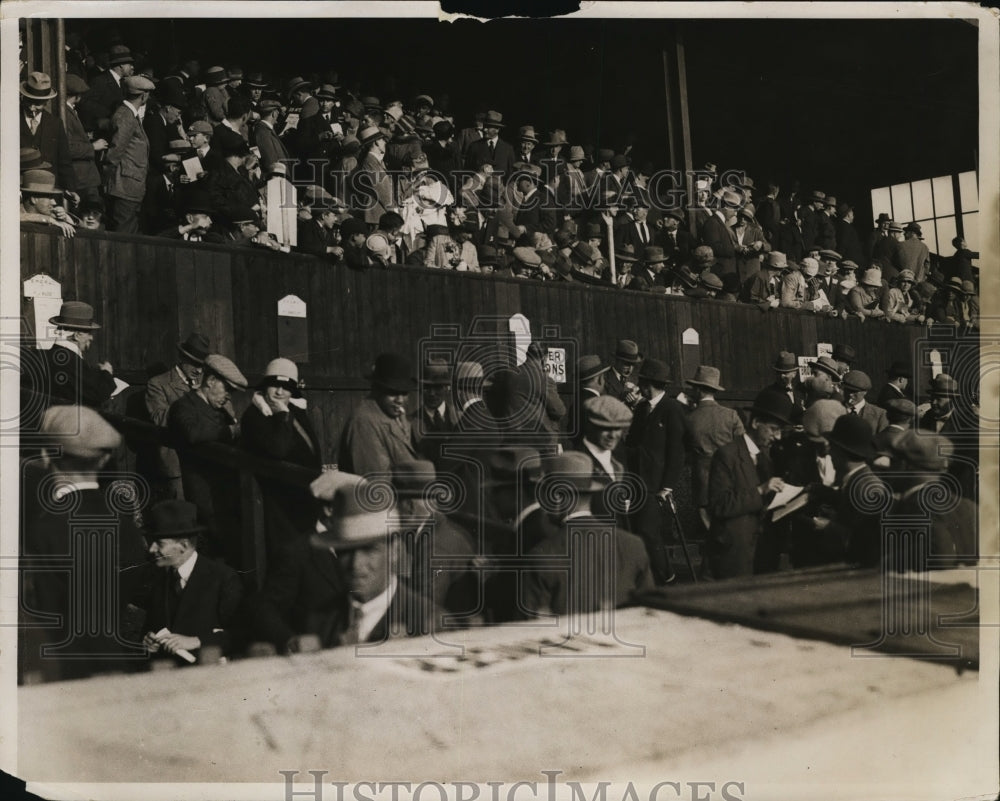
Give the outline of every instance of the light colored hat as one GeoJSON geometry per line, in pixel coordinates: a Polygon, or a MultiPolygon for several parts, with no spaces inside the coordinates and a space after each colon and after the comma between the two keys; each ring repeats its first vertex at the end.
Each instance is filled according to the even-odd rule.
{"type": "MultiPolygon", "coordinates": [[[[332,506],[332,525],[328,530],[314,534],[311,539],[312,545],[344,551],[368,546],[387,541],[389,534],[399,524],[393,513],[392,493],[371,492],[372,485],[362,477],[341,475],[338,484],[327,502],[332,506]]],[[[329,471],[325,475],[335,475],[340,471],[329,471]]]]}
{"type": "Polygon", "coordinates": [[[213,373],[221,379],[231,388],[237,390],[245,390],[248,385],[247,380],[235,364],[229,359],[218,354],[211,354],[205,359],[204,368],[206,372],[213,373]]]}
{"type": "Polygon", "coordinates": [[[298,392],[299,375],[297,365],[289,359],[279,357],[270,361],[266,367],[259,386],[281,386],[287,388],[294,393],[298,392]]]}
{"type": "Polygon", "coordinates": [[[880,269],[876,267],[866,269],[860,282],[866,286],[879,287],[882,285],[882,274],[880,269]]]}
{"type": "Polygon", "coordinates": [[[63,195],[63,190],[55,185],[56,179],[53,173],[46,170],[35,169],[24,171],[21,175],[21,193],[59,197],[63,195]]]}
{"type": "Polygon", "coordinates": [[[817,260],[810,257],[802,258],[801,266],[802,264],[802,272],[807,276],[812,277],[818,274],[819,268],[819,264],[817,260]]]}
{"type": "Polygon", "coordinates": [[[393,250],[388,238],[383,234],[375,232],[368,237],[365,243],[366,247],[372,254],[388,260],[392,257],[393,250]]]}
{"type": "Polygon", "coordinates": [[[123,94],[126,96],[133,96],[145,92],[150,92],[154,91],[156,87],[154,83],[146,77],[139,75],[134,75],[122,79],[123,94]]]}
{"type": "Polygon", "coordinates": [[[812,403],[805,411],[802,418],[802,426],[811,439],[822,439],[832,431],[837,419],[847,413],[846,407],[837,400],[829,399],[821,399],[812,403]]]}
{"type": "Polygon", "coordinates": [[[766,263],[769,268],[778,269],[784,269],[787,265],[787,258],[785,254],[779,251],[773,251],[767,255],[766,263]]]}
{"type": "Polygon", "coordinates": [[[585,419],[589,424],[602,429],[626,429],[630,427],[633,417],[631,410],[621,401],[609,395],[601,395],[587,399],[583,405],[585,419]]]}
{"type": "Polygon", "coordinates": [[[26,80],[21,82],[19,87],[19,91],[21,95],[31,100],[42,101],[51,99],[57,96],[58,93],[52,88],[51,78],[48,74],[41,72],[30,72],[26,80]]]}
{"type": "Polygon", "coordinates": [[[482,366],[479,362],[473,361],[462,361],[457,364],[455,372],[455,379],[456,383],[471,383],[484,381],[484,371],[482,366]]]}
{"type": "Polygon", "coordinates": [[[96,458],[116,448],[121,444],[122,436],[94,410],[88,407],[69,405],[57,405],[47,409],[42,419],[41,431],[48,436],[55,438],[65,455],[87,458],[96,458]]]}
{"type": "Polygon", "coordinates": [[[699,365],[693,378],[687,381],[688,384],[699,387],[704,387],[717,392],[721,392],[725,390],[720,384],[721,374],[719,369],[711,366],[699,365]]]}

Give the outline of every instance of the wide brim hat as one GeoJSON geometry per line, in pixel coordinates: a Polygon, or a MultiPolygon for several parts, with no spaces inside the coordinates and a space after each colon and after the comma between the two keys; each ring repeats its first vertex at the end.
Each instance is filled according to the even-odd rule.
{"type": "Polygon", "coordinates": [[[273,387],[282,387],[290,391],[296,397],[300,396],[298,368],[294,362],[286,358],[278,357],[269,362],[257,388],[273,387]]]}
{"type": "Polygon", "coordinates": [[[643,358],[637,343],[631,340],[624,339],[617,342],[614,357],[617,360],[633,364],[640,362],[643,358]]]}
{"type": "Polygon", "coordinates": [[[539,482],[539,494],[550,494],[543,489],[546,485],[553,487],[559,484],[569,483],[577,492],[590,493],[603,492],[605,485],[594,477],[591,459],[589,455],[576,451],[570,451],[559,454],[544,456],[541,459],[542,476],[539,482]]]}
{"type": "Polygon", "coordinates": [[[519,140],[530,142],[537,144],[539,140],[535,133],[534,127],[529,125],[530,126],[523,126],[519,131],[519,140]]]}
{"type": "Polygon", "coordinates": [[[585,160],[586,156],[582,146],[575,145],[570,147],[570,149],[566,159],[568,162],[581,161],[585,160]]]}
{"type": "Polygon", "coordinates": [[[704,387],[713,391],[721,392],[726,389],[720,385],[721,372],[716,368],[704,365],[699,365],[693,378],[689,379],[686,383],[693,386],[700,387],[704,387]]]}
{"type": "Polygon", "coordinates": [[[49,170],[52,165],[48,162],[44,161],[40,152],[37,148],[31,147],[22,147],[20,150],[20,170],[22,173],[30,170],[49,170]]]}
{"type": "Polygon", "coordinates": [[[316,91],[314,96],[318,99],[322,99],[335,100],[337,96],[337,91],[335,87],[329,84],[324,84],[316,91]]]}
{"type": "Polygon", "coordinates": [[[256,88],[263,89],[268,88],[269,84],[264,78],[263,74],[259,72],[250,72],[244,81],[245,85],[250,88],[256,88]]]}
{"type": "Polygon", "coordinates": [[[668,383],[670,378],[670,373],[668,365],[660,359],[650,359],[644,360],[636,378],[658,384],[664,385],[668,383]]]}
{"type": "Polygon", "coordinates": [[[63,190],[55,185],[56,179],[55,175],[48,170],[32,169],[21,172],[21,186],[20,191],[25,194],[31,194],[55,197],[63,197],[63,190]]]}
{"type": "Polygon", "coordinates": [[[205,359],[210,355],[210,344],[208,339],[200,333],[191,333],[185,341],[177,343],[177,349],[180,355],[186,360],[194,364],[200,365],[204,364],[205,359]]]}
{"type": "Polygon", "coordinates": [[[784,425],[790,425],[794,404],[786,393],[769,388],[759,393],[755,398],[751,407],[751,412],[754,416],[777,422],[784,425]]]}
{"type": "Polygon", "coordinates": [[[222,66],[214,66],[206,70],[204,74],[205,83],[209,86],[220,86],[224,84],[229,80],[227,72],[222,66]]]}
{"type": "Polygon", "coordinates": [[[897,360],[892,362],[892,363],[886,372],[891,377],[901,377],[912,378],[912,365],[910,361],[897,360]]]}
{"type": "Polygon", "coordinates": [[[170,499],[162,501],[156,504],[143,514],[146,539],[152,540],[176,538],[200,534],[206,530],[206,526],[198,522],[198,507],[193,503],[187,501],[170,499]]]}
{"type": "Polygon", "coordinates": [[[239,391],[247,390],[248,381],[233,361],[219,354],[210,354],[204,361],[204,370],[208,373],[214,374],[230,388],[239,391]]]}
{"type": "Polygon", "coordinates": [[[115,66],[127,63],[134,63],[134,59],[128,47],[119,45],[111,47],[107,61],[108,66],[115,66]]]}
{"type": "Polygon", "coordinates": [[[408,393],[417,389],[417,382],[413,375],[412,365],[405,357],[392,353],[384,353],[377,356],[370,370],[365,376],[375,387],[393,392],[408,393]]]}
{"type": "Polygon", "coordinates": [[[342,552],[365,547],[388,541],[390,534],[399,528],[399,520],[393,513],[393,505],[388,499],[389,494],[380,494],[372,490],[368,481],[359,476],[343,475],[329,502],[332,508],[332,520],[330,529],[311,535],[310,542],[314,547],[331,548],[338,552],[342,552]]]}
{"type": "Polygon", "coordinates": [[[43,415],[40,430],[53,445],[58,445],[63,455],[91,459],[95,459],[111,452],[121,445],[122,435],[95,410],[85,406],[71,405],[55,405],[49,407],[43,415]]]}
{"type": "Polygon", "coordinates": [[[776,358],[775,362],[772,366],[773,370],[779,373],[786,373],[793,372],[798,370],[798,364],[795,354],[787,351],[781,351],[776,358]]]}
{"type": "Polygon", "coordinates": [[[646,246],[643,251],[643,261],[647,264],[665,263],[667,261],[662,247],[658,246],[646,246]]]}
{"type": "Polygon", "coordinates": [[[524,264],[531,267],[536,267],[542,264],[542,259],[534,248],[525,246],[515,246],[513,249],[513,255],[515,259],[524,264]]]}
{"type": "Polygon", "coordinates": [[[825,193],[817,190],[813,190],[808,196],[809,202],[824,202],[825,204],[826,197],[825,193]]]}
{"type": "Polygon", "coordinates": [[[551,132],[547,141],[543,143],[543,146],[548,147],[556,147],[568,144],[565,131],[560,129],[556,129],[551,132]]]}
{"type": "Polygon", "coordinates": [[[89,331],[88,330],[99,330],[102,326],[94,322],[94,311],[92,305],[79,301],[64,301],[57,316],[49,318],[49,323],[64,329],[89,331]]]}
{"type": "Polygon", "coordinates": [[[580,357],[577,363],[577,378],[580,383],[587,381],[610,370],[610,366],[603,365],[599,355],[588,355],[580,357]]]}
{"type": "Polygon", "coordinates": [[[493,110],[487,111],[483,121],[484,127],[488,127],[501,128],[505,127],[503,120],[502,114],[493,110]]]}
{"type": "Polygon", "coordinates": [[[957,381],[952,377],[946,374],[942,373],[932,379],[928,391],[931,396],[946,397],[960,397],[960,394],[957,381]]]}
{"type": "Polygon", "coordinates": [[[813,371],[819,370],[828,374],[837,382],[841,381],[841,374],[835,361],[831,358],[827,356],[822,356],[810,363],[813,371]]]}
{"type": "Polygon", "coordinates": [[[870,424],[858,415],[848,414],[839,417],[834,424],[832,431],[826,435],[827,442],[866,461],[874,459],[876,455],[876,450],[873,443],[874,430],[870,424]]]}
{"type": "Polygon", "coordinates": [[[420,376],[420,384],[427,386],[449,386],[452,382],[452,368],[446,362],[433,360],[424,366],[420,376]]]}
{"type": "Polygon", "coordinates": [[[358,132],[358,139],[362,147],[366,146],[380,139],[385,140],[388,138],[382,130],[374,126],[370,126],[358,132]]]}

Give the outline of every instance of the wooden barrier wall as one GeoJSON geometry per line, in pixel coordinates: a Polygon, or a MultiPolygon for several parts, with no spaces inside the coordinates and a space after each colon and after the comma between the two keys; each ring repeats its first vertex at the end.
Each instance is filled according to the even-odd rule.
{"type": "MultiPolygon", "coordinates": [[[[453,326],[466,335],[476,317],[526,315],[536,336],[553,325],[562,339],[576,343],[576,354],[598,353],[608,360],[618,338],[634,338],[646,355],[667,360],[677,389],[701,362],[721,368],[725,399],[741,405],[775,377],[770,367],[780,349],[813,356],[818,342],[852,344],[858,353],[857,366],[870,374],[877,391],[892,360],[913,358],[918,388],[927,386],[931,369],[914,355],[927,332],[921,327],[825,318],[791,310],[760,311],[749,305],[629,292],[575,284],[556,284],[407,267],[360,272],[332,266],[314,257],[213,245],[178,243],[157,238],[82,231],[69,240],[41,226],[21,226],[22,278],[45,272],[62,283],[62,297],[90,302],[102,327],[87,358],[109,359],[122,379],[142,385],[152,364],[171,365],[177,344],[193,330],[206,334],[215,350],[232,358],[253,382],[278,354],[298,361],[317,428],[331,461],[343,419],[368,388],[363,377],[376,353],[391,350],[419,358],[420,341],[431,336],[433,326],[453,326]],[[308,354],[278,353],[277,300],[293,293],[308,303],[308,354]],[[682,332],[691,327],[699,333],[699,347],[681,346],[682,332]]],[[[487,330],[506,327],[502,320],[487,330]]]]}

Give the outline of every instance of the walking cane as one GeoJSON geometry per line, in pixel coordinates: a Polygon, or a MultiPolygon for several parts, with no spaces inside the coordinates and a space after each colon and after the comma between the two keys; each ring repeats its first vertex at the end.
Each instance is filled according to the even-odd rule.
{"type": "Polygon", "coordinates": [[[672,493],[667,495],[666,501],[658,501],[662,510],[668,503],[674,521],[686,563],[692,576],[694,584],[698,582],[698,577],[693,565],[690,555],[686,538],[683,529],[681,525],[672,493]]]}

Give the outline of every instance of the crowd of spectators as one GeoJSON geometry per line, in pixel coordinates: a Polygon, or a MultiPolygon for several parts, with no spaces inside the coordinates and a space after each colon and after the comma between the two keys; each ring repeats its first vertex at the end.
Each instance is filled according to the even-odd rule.
{"type": "Polygon", "coordinates": [[[118,43],[96,60],[72,57],[67,65],[64,123],[47,106],[56,96],[50,76],[32,71],[21,81],[22,220],[50,223],[70,237],[77,226],[310,254],[357,270],[399,264],[684,295],[900,323],[947,322],[974,329],[979,323],[974,253],[957,237],[951,257],[929,253],[919,223],[899,224],[882,214],[872,232],[857,231],[853,206],[818,190],[785,192],[773,181],[757,186],[745,171],[707,165],[690,180],[661,172],[652,163],[634,164],[629,152],[578,143],[561,128],[544,135],[529,123],[513,129],[495,109],[457,118],[428,94],[382,99],[342,88],[335,73],[277,81],[234,65],[208,67],[191,58],[156,80],[150,65],[138,64],[128,46],[118,43]],[[294,185],[295,225],[267,203],[293,204],[288,190],[270,191],[294,185]]]}

